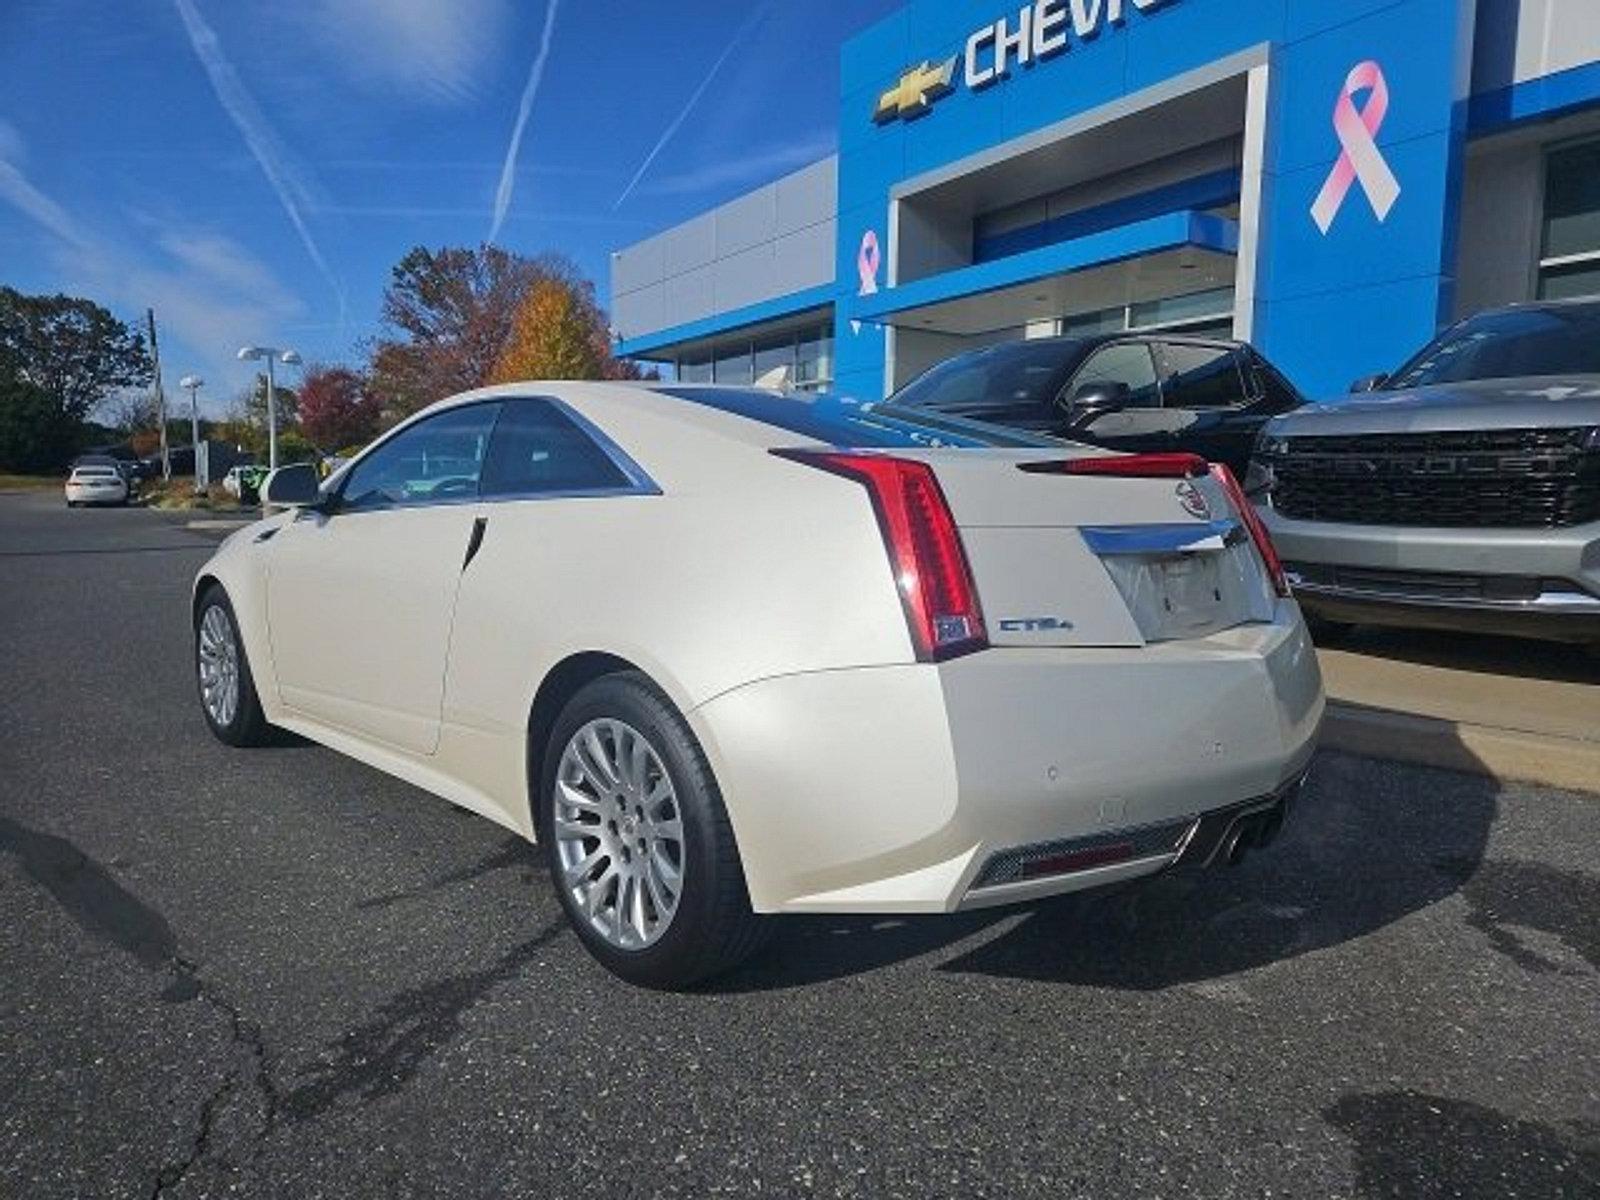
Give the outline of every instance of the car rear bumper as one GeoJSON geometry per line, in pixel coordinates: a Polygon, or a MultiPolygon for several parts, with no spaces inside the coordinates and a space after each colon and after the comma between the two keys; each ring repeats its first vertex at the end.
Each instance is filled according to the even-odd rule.
{"type": "Polygon", "coordinates": [[[65,499],[73,503],[96,504],[120,504],[126,501],[128,494],[127,487],[119,485],[110,487],[87,487],[79,485],[66,485],[65,490],[65,499]]]}
{"type": "Polygon", "coordinates": [[[1260,510],[1306,610],[1331,620],[1464,629],[1586,640],[1600,636],[1600,522],[1562,529],[1526,530],[1382,527],[1292,520],[1264,507],[1260,510]]]}
{"type": "Polygon", "coordinates": [[[716,698],[690,713],[718,777],[738,838],[752,900],[759,911],[941,912],[1086,888],[1153,873],[1174,864],[1203,815],[1245,804],[1268,809],[1305,772],[1324,708],[1320,674],[1296,606],[1283,602],[1273,623],[1242,626],[1204,639],[1132,649],[993,649],[938,666],[911,665],[793,675],[753,683],[716,698]],[[994,864],[1084,840],[1118,846],[1115,862],[1089,855],[1010,877],[994,864]],[[1146,830],[1171,828],[1170,844],[1139,839],[1146,830]]]}

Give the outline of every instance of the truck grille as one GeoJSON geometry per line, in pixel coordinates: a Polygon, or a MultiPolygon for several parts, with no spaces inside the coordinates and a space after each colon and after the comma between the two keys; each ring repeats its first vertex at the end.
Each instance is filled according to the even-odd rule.
{"type": "Polygon", "coordinates": [[[1273,469],[1272,499],[1275,510],[1290,518],[1371,525],[1500,528],[1558,528],[1600,520],[1600,452],[1591,427],[1280,438],[1261,461],[1273,469]]]}

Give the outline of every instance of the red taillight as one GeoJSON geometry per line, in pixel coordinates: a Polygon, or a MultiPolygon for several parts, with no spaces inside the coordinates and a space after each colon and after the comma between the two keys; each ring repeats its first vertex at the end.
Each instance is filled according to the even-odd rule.
{"type": "Polygon", "coordinates": [[[1287,597],[1291,594],[1286,574],[1269,533],[1252,503],[1248,499],[1231,469],[1224,464],[1211,464],[1210,471],[1241,518],[1263,560],[1275,590],[1280,597],[1287,597]]]}
{"type": "Polygon", "coordinates": [[[1146,454],[1116,455],[1021,463],[1019,469],[1028,473],[1131,478],[1193,478],[1206,475],[1208,462],[1198,455],[1186,453],[1150,453],[1146,454]]]}
{"type": "Polygon", "coordinates": [[[935,474],[927,464],[883,455],[800,451],[774,451],[778,456],[825,470],[863,484],[872,500],[901,597],[915,650],[920,661],[940,661],[987,647],[988,642],[974,582],[952,514],[935,474]]]}

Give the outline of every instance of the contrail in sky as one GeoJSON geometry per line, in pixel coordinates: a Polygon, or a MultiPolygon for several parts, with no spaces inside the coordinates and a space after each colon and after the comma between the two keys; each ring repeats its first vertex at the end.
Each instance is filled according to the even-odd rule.
{"type": "Polygon", "coordinates": [[[90,248],[88,240],[65,211],[50,198],[38,190],[16,166],[0,155],[0,198],[5,200],[64,241],[81,250],[90,248]]]}
{"type": "Polygon", "coordinates": [[[551,47],[559,0],[550,0],[547,9],[540,44],[520,100],[518,114],[508,146],[496,192],[492,224],[487,240],[492,243],[497,239],[513,196],[516,165],[525,128],[540,85],[551,47]]]}
{"type": "Polygon", "coordinates": [[[329,266],[303,218],[302,209],[312,207],[312,196],[288,153],[223,52],[217,35],[201,16],[191,0],[174,0],[193,48],[207,74],[220,103],[238,129],[268,181],[313,263],[338,296],[342,324],[345,302],[344,289],[329,266]]]}
{"type": "Polygon", "coordinates": [[[651,149],[613,205],[614,213],[627,200],[659,154],[673,137],[709,87],[733,51],[770,8],[770,1],[754,11],[739,28],[690,97],[688,101],[673,119],[651,149]]]}

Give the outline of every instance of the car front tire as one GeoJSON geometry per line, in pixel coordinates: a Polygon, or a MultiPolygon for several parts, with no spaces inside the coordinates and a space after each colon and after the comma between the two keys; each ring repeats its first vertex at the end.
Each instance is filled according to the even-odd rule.
{"type": "Polygon", "coordinates": [[[753,913],[732,828],[707,759],[681,714],[643,674],[630,672],[602,677],[575,693],[556,721],[544,753],[539,792],[541,841],[557,894],[583,945],[610,971],[629,982],[652,988],[680,990],[733,967],[760,948],[770,925],[753,913]]]}
{"type": "Polygon", "coordinates": [[[268,742],[271,730],[263,713],[234,611],[224,590],[214,583],[205,591],[197,608],[195,623],[195,660],[197,684],[202,711],[213,734],[221,741],[235,747],[259,746],[268,742]]]}

